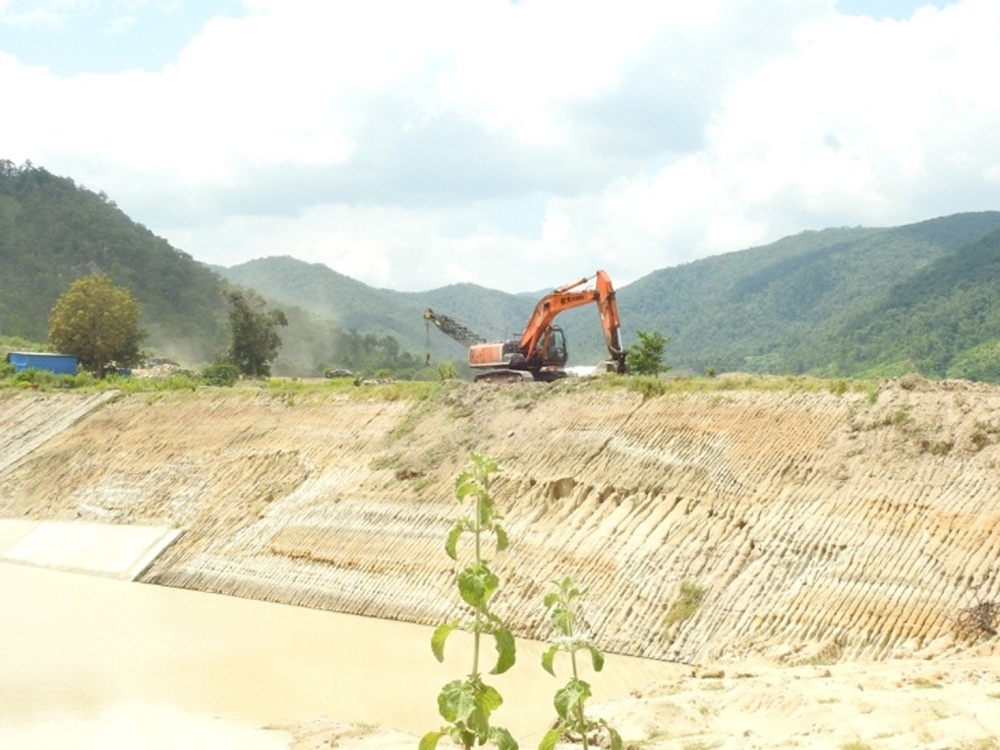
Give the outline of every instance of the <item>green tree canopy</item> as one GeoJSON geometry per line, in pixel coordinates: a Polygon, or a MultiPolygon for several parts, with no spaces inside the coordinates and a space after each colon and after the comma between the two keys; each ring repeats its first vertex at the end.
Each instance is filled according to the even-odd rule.
{"type": "Polygon", "coordinates": [[[670,339],[664,336],[655,329],[649,332],[637,331],[639,342],[629,347],[626,354],[628,363],[632,371],[637,374],[658,376],[661,371],[666,372],[671,368],[664,364],[664,354],[666,346],[670,339]]]}
{"type": "Polygon", "coordinates": [[[113,363],[117,366],[130,367],[138,364],[141,355],[139,347],[146,333],[139,327],[141,312],[140,305],[128,290],[114,285],[105,274],[92,274],[76,280],[57,300],[49,315],[48,344],[56,351],[75,355],[83,368],[92,372],[99,372],[113,363]]]}
{"type": "Polygon", "coordinates": [[[253,377],[265,377],[270,375],[270,364],[276,358],[281,345],[281,340],[277,332],[277,327],[289,325],[283,310],[268,310],[265,300],[257,293],[247,290],[231,289],[224,293],[230,305],[229,318],[231,333],[231,342],[227,357],[229,362],[239,368],[241,373],[253,377]]]}

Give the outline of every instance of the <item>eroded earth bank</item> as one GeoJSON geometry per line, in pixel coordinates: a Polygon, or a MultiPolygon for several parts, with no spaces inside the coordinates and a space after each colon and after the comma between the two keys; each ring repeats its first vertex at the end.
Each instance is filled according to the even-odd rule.
{"type": "Polygon", "coordinates": [[[142,576],[148,582],[432,625],[459,613],[443,540],[458,511],[452,484],[473,449],[496,457],[502,466],[493,492],[505,511],[512,547],[494,562],[504,584],[498,609],[522,637],[547,637],[539,602],[551,579],[569,574],[594,593],[585,605],[595,638],[611,652],[684,662],[698,667],[763,662],[791,670],[920,659],[953,666],[970,657],[985,700],[1000,691],[992,664],[997,637],[956,638],[955,620],[967,607],[1000,599],[1000,388],[963,382],[929,383],[914,377],[863,390],[806,388],[799,381],[730,381],[653,396],[582,380],[501,388],[454,384],[429,401],[389,400],[379,393],[212,390],[119,396],[9,392],[0,396],[0,516],[176,526],[184,533],[142,576]],[[686,587],[704,594],[688,618],[679,620],[673,607],[686,587]]]}

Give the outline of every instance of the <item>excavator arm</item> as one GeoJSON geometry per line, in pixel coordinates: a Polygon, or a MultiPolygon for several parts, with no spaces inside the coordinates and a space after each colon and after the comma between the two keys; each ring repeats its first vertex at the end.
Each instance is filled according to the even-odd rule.
{"type": "Polygon", "coordinates": [[[587,278],[557,288],[539,301],[527,323],[520,340],[520,348],[529,361],[542,361],[548,348],[554,319],[563,311],[590,303],[597,304],[607,347],[616,371],[621,374],[626,373],[625,353],[621,342],[620,323],[614,291],[610,278],[605,271],[599,270],[596,275],[594,288],[579,289],[588,282],[587,278]]]}
{"type": "Polygon", "coordinates": [[[425,320],[433,324],[443,332],[466,347],[470,347],[486,342],[485,338],[469,329],[454,319],[446,315],[435,313],[432,309],[428,308],[424,313],[425,320]]]}

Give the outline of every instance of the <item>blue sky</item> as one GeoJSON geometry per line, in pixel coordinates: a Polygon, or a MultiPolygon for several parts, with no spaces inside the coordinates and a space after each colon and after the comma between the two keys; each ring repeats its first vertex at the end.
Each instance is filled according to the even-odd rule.
{"type": "Polygon", "coordinates": [[[136,68],[154,71],[173,61],[188,42],[212,18],[228,14],[239,16],[245,13],[246,7],[237,0],[220,0],[156,3],[137,0],[129,2],[5,2],[1,0],[0,49],[14,55],[24,64],[47,67],[55,75],[70,76],[81,73],[113,74],[136,68]]]}
{"type": "Polygon", "coordinates": [[[1000,4],[987,0],[927,3],[838,0],[707,0],[686,4],[641,0],[365,0],[0,0],[0,91],[14,116],[0,118],[0,159],[32,163],[106,193],[130,216],[201,261],[230,265],[269,255],[293,255],[380,287],[418,291],[464,280],[508,291],[538,290],[607,269],[619,287],[654,270],[828,226],[895,225],[962,211],[1000,209],[1000,97],[992,75],[1000,66],[1000,4]]]}
{"type": "Polygon", "coordinates": [[[948,2],[922,2],[918,0],[841,0],[835,4],[840,13],[855,15],[866,15],[872,17],[876,20],[881,20],[887,18],[897,20],[905,20],[911,17],[917,9],[928,6],[943,7],[948,2]]]}
{"type": "MultiPolygon", "coordinates": [[[[249,12],[248,6],[238,0],[176,0],[172,2],[145,2],[141,0],[121,0],[117,2],[19,2],[0,0],[6,22],[0,25],[0,48],[18,57],[23,63],[47,67],[57,75],[74,75],[82,72],[110,74],[137,68],[156,70],[173,61],[191,38],[210,20],[219,16],[242,17],[249,12]]],[[[909,18],[916,9],[931,4],[917,0],[840,0],[836,6],[843,13],[901,20],[909,18]]],[[[938,7],[947,3],[935,2],[938,7]]]]}

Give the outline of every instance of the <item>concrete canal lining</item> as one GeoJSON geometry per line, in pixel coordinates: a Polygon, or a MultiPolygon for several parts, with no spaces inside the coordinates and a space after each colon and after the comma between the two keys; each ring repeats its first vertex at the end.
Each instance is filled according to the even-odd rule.
{"type": "Polygon", "coordinates": [[[183,530],[164,526],[137,526],[65,521],[33,521],[0,519],[0,561],[102,576],[123,580],[134,580],[171,544],[180,536],[183,530]]]}

